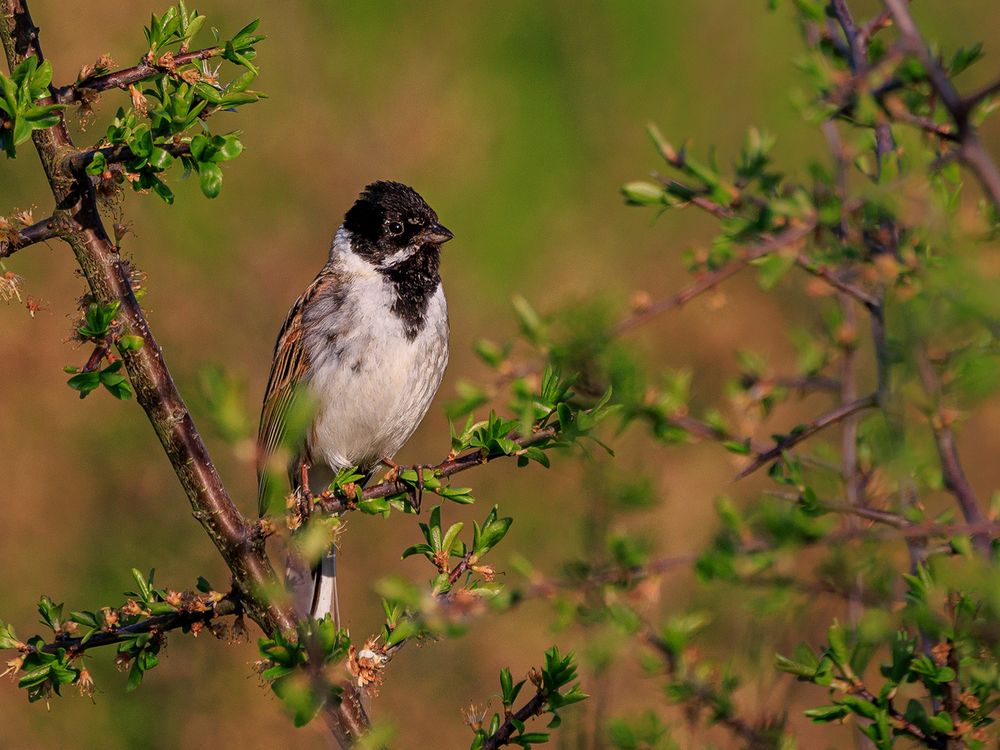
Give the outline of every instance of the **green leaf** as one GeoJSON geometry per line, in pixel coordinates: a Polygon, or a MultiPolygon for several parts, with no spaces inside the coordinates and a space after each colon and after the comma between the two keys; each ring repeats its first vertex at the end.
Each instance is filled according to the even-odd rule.
{"type": "Polygon", "coordinates": [[[825,723],[839,720],[847,716],[851,712],[845,705],[828,705],[804,711],[804,715],[817,723],[825,723]]]}
{"type": "Polygon", "coordinates": [[[153,147],[147,159],[149,166],[155,171],[163,171],[171,166],[173,162],[173,156],[163,148],[157,147],[153,147]]]}
{"type": "Polygon", "coordinates": [[[649,205],[663,205],[665,202],[665,195],[662,187],[648,182],[638,181],[628,183],[622,186],[621,191],[628,205],[640,206],[649,205]]]}
{"type": "Polygon", "coordinates": [[[221,190],[222,182],[222,172],[219,166],[214,163],[200,163],[199,168],[201,190],[206,197],[210,198],[214,198],[218,196],[221,190]]]}
{"type": "Polygon", "coordinates": [[[101,151],[96,151],[90,161],[85,168],[85,172],[90,175],[101,175],[107,168],[107,161],[105,156],[101,151]]]}
{"type": "Polygon", "coordinates": [[[142,348],[144,344],[144,340],[143,337],[136,335],[124,335],[119,338],[117,344],[120,351],[136,351],[142,348]]]}
{"type": "Polygon", "coordinates": [[[16,146],[21,144],[30,138],[32,130],[32,123],[23,117],[19,117],[14,121],[13,136],[13,144],[16,146]]]}
{"type": "Polygon", "coordinates": [[[68,386],[80,392],[82,398],[98,387],[100,384],[100,373],[96,371],[90,371],[77,374],[70,378],[67,382],[68,386]]]}

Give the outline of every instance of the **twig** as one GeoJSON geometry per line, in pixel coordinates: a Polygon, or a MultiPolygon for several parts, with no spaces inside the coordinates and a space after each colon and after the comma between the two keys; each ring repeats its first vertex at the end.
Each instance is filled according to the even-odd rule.
{"type": "MultiPolygon", "coordinates": [[[[350,499],[332,496],[325,493],[315,498],[315,505],[325,513],[338,514],[354,509],[358,502],[411,492],[413,488],[410,484],[397,479],[393,481],[384,481],[364,489],[359,499],[350,499]]],[[[488,454],[481,450],[477,450],[444,460],[437,464],[426,468],[432,477],[445,478],[507,456],[506,454],[488,454]]],[[[515,436],[511,438],[521,449],[557,438],[560,431],[553,426],[535,432],[528,436],[515,436]]]]}
{"type": "MultiPolygon", "coordinates": [[[[935,412],[930,415],[930,424],[933,432],[946,487],[954,497],[966,521],[971,524],[985,523],[986,519],[973,489],[966,475],[959,456],[953,431],[948,420],[943,417],[940,410],[941,383],[925,351],[917,354],[917,367],[924,390],[933,401],[935,412]]],[[[978,551],[988,559],[991,555],[991,545],[989,537],[985,533],[973,534],[973,541],[978,551]]]]}
{"type": "Polygon", "coordinates": [[[879,302],[877,298],[862,288],[846,281],[826,266],[819,263],[801,253],[796,256],[796,264],[808,273],[822,279],[839,291],[858,301],[870,310],[879,308],[879,302]]]}
{"type": "Polygon", "coordinates": [[[1000,93],[1000,78],[967,95],[964,99],[964,106],[970,112],[984,100],[996,94],[1000,93]]]}
{"type": "MultiPolygon", "coordinates": [[[[54,89],[53,98],[57,103],[68,104],[81,100],[90,92],[96,93],[113,88],[127,89],[128,86],[169,71],[167,67],[154,60],[146,59],[139,65],[97,76],[90,77],[69,85],[54,89]]],[[[174,67],[218,56],[224,52],[224,48],[213,47],[174,55],[171,63],[174,67]]]]}
{"type": "MultiPolygon", "coordinates": [[[[73,171],[82,171],[90,164],[98,153],[102,154],[108,164],[115,164],[129,161],[135,157],[128,145],[96,148],[75,152],[66,159],[65,169],[73,171]]],[[[157,147],[166,150],[171,156],[178,157],[190,154],[190,145],[187,141],[182,143],[156,144],[157,147]]]]}
{"type": "Polygon", "coordinates": [[[54,653],[60,649],[65,649],[73,657],[91,649],[116,644],[138,634],[153,632],[163,632],[192,626],[198,623],[207,623],[219,618],[231,615],[238,615],[242,610],[236,597],[224,597],[213,607],[200,611],[182,611],[149,617],[131,625],[103,630],[94,633],[86,640],[82,637],[59,637],[38,649],[47,653],[54,653]]]}
{"type": "Polygon", "coordinates": [[[877,405],[877,394],[871,394],[847,404],[843,404],[808,423],[784,439],[777,442],[775,446],[759,455],[745,468],[736,475],[736,480],[744,478],[763,466],[779,457],[782,453],[827,427],[842,421],[859,412],[877,405]]]}
{"type": "Polygon", "coordinates": [[[831,5],[845,36],[849,49],[849,63],[854,73],[867,68],[867,56],[862,45],[863,41],[861,33],[854,20],[846,0],[832,0],[831,5]]]}
{"type": "Polygon", "coordinates": [[[637,327],[665,312],[680,307],[750,265],[753,261],[779,249],[793,245],[805,239],[815,227],[815,220],[810,220],[805,223],[786,230],[757,244],[743,250],[740,257],[713,271],[704,274],[692,284],[669,298],[652,304],[621,320],[612,330],[612,335],[620,335],[637,327]]]}
{"type": "Polygon", "coordinates": [[[517,730],[515,721],[522,724],[528,720],[543,713],[548,697],[541,692],[537,692],[521,709],[505,719],[496,732],[485,739],[480,746],[481,750],[495,750],[506,745],[517,730]]]}
{"type": "Polygon", "coordinates": [[[712,712],[713,720],[747,743],[748,748],[772,747],[772,743],[765,743],[769,727],[766,722],[756,725],[734,713],[729,701],[711,684],[689,674],[683,674],[675,652],[648,623],[644,623],[641,633],[642,639],[659,652],[664,659],[669,679],[683,684],[685,688],[683,702],[695,711],[708,709],[712,712]]]}
{"type": "MultiPolygon", "coordinates": [[[[293,630],[296,622],[292,610],[276,593],[282,590],[260,538],[235,506],[215,467],[168,370],[159,347],[130,286],[129,275],[106,232],[97,207],[96,191],[89,177],[66,170],[65,160],[75,149],[62,117],[57,124],[31,134],[59,210],[53,215],[64,228],[60,235],[71,247],[95,298],[102,303],[119,302],[119,318],[125,327],[144,340],[141,349],[123,352],[122,359],[139,403],[152,424],[190,502],[193,512],[232,571],[234,584],[248,614],[267,633],[293,630]]],[[[11,70],[30,55],[43,60],[37,29],[31,19],[25,0],[5,0],[6,14],[0,14],[0,38],[11,70]]],[[[342,702],[324,709],[324,718],[336,740],[345,748],[354,742],[369,724],[355,685],[345,682],[342,702]]],[[[156,65],[146,62],[136,67],[76,84],[70,91],[55,92],[74,100],[83,89],[100,90],[139,81],[158,72],[156,65]]],[[[222,51],[216,48],[181,55],[181,62],[215,56],[222,51]]]]}
{"type": "MultiPolygon", "coordinates": [[[[975,174],[988,198],[996,209],[1000,212],[1000,171],[986,150],[969,118],[970,110],[978,101],[974,99],[980,92],[964,99],[959,95],[947,73],[935,58],[924,40],[911,15],[906,0],[882,0],[900,34],[902,44],[908,52],[917,56],[923,65],[933,88],[955,123],[959,142],[958,157],[975,174]]],[[[991,92],[987,86],[987,95],[991,92]]]]}
{"type": "Polygon", "coordinates": [[[0,239],[0,259],[12,256],[15,252],[26,247],[59,237],[59,228],[54,215],[22,229],[10,240],[0,239]]]}

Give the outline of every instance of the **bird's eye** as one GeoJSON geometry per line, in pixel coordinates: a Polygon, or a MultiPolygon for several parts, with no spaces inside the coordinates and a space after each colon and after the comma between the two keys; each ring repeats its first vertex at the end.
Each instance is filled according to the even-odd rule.
{"type": "Polygon", "coordinates": [[[388,229],[389,233],[393,236],[398,236],[402,234],[404,229],[402,223],[393,221],[388,225],[388,229]]]}

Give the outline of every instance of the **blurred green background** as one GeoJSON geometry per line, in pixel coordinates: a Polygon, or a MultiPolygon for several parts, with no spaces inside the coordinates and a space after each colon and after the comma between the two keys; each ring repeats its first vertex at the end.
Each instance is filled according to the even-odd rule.
{"type": "MultiPolygon", "coordinates": [[[[770,14],[763,0],[600,2],[595,0],[358,2],[208,0],[197,6],[225,35],[261,16],[260,88],[271,98],[241,113],[217,115],[215,129],[242,129],[247,152],[226,168],[222,195],[205,201],[194,181],[174,181],[176,206],[130,194],[124,200],[125,250],[149,276],[145,305],[170,367],[191,404],[228,485],[248,513],[256,506],[253,471],[210,431],[195,397],[200,367],[221,362],[247,380],[247,409],[255,420],[277,329],[290,304],[322,264],[333,232],[361,186],[382,177],[415,185],[457,236],[444,250],[443,272],[452,316],[452,362],[438,401],[399,460],[439,460],[449,449],[442,405],[460,379],[485,380],[489,373],[470,353],[476,338],[513,335],[510,297],[521,292],[542,311],[600,295],[624,308],[633,289],[661,297],[684,284],[679,252],[711,237],[711,223],[687,212],[660,218],[622,206],[617,187],[659,166],[642,127],[652,120],[675,142],[694,135],[696,149],[716,144],[723,162],[735,156],[747,127],[755,124],[778,135],[777,160],[784,169],[803,172],[804,157],[823,153],[819,133],[803,124],[791,102],[801,41],[787,8],[770,14]]],[[[84,290],[66,246],[55,243],[19,253],[7,266],[26,278],[25,291],[48,304],[33,320],[16,304],[0,308],[0,614],[24,635],[35,631],[34,603],[42,592],[76,610],[115,603],[130,586],[129,567],[156,568],[160,584],[189,589],[200,574],[224,588],[226,568],[191,516],[185,499],[140,409],[99,392],[80,403],[60,367],[83,362],[88,353],[67,342],[76,299],[84,290]]],[[[293,729],[275,698],[253,677],[254,644],[224,645],[207,636],[172,636],[161,666],[130,696],[103,652],[89,661],[100,688],[94,703],[76,696],[32,707],[13,684],[0,685],[0,745],[6,748],[97,747],[320,748],[326,743],[318,728],[293,729]]],[[[469,740],[458,709],[496,694],[496,669],[506,664],[522,674],[548,645],[597,650],[573,632],[552,633],[547,606],[535,602],[504,616],[480,620],[464,638],[406,649],[392,665],[374,714],[397,725],[396,748],[463,747],[469,740]]],[[[791,348],[776,332],[787,315],[808,323],[816,316],[806,301],[758,295],[751,282],[737,282],[712,304],[698,303],[630,336],[651,366],[693,367],[696,393],[715,394],[735,367],[733,350],[750,345],[787,364],[791,348]]],[[[598,492],[578,462],[564,461],[550,472],[495,465],[466,476],[484,502],[497,502],[517,520],[495,564],[520,551],[547,571],[579,549],[586,525],[551,530],[553,504],[583,518],[598,492]]],[[[731,465],[715,445],[652,449],[627,436],[614,466],[618,472],[647,472],[665,503],[646,519],[661,554],[694,551],[713,531],[712,497],[733,491],[731,465]]],[[[30,6],[59,84],[73,80],[80,66],[108,51],[120,67],[135,63],[143,51],[142,27],[158,3],[99,0],[35,0],[30,6]]],[[[350,518],[341,556],[346,620],[356,638],[375,630],[381,614],[372,582],[394,571],[421,581],[427,573],[416,559],[399,562],[398,553],[417,533],[411,517],[350,518]]],[[[998,69],[1000,36],[995,0],[914,3],[917,17],[947,48],[979,39],[987,45],[983,76],[998,69]]],[[[0,164],[0,212],[32,206],[40,219],[52,205],[34,154],[26,145],[16,160],[0,164]]],[[[985,490],[1000,481],[1000,468],[980,435],[1000,416],[996,403],[987,405],[962,434],[973,482],[985,490]]],[[[658,695],[627,672],[590,679],[584,689],[600,692],[609,712],[632,713],[658,695]]],[[[770,678],[770,653],[761,653],[762,675],[743,695],[748,709],[790,707],[807,748],[810,728],[795,713],[795,685],[770,678]]],[[[715,602],[718,642],[753,659],[754,624],[736,598],[715,602]]],[[[556,738],[555,746],[578,747],[595,708],[585,707],[556,738]]],[[[660,605],[666,612],[690,593],[689,575],[667,578],[660,605]]],[[[122,95],[111,92],[79,142],[96,141],[122,95]]],[[[447,512],[466,520],[486,514],[481,505],[447,512]]],[[[1000,131],[984,132],[991,152],[1000,154],[1000,131]]],[[[860,14],[877,6],[857,1],[860,14]]],[[[982,82],[975,70],[964,85],[982,82]]]]}

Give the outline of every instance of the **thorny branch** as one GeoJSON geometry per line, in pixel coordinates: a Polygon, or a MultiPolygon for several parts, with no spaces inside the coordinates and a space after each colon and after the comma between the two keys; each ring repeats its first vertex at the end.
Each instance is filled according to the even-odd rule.
{"type": "MultiPolygon", "coordinates": [[[[323,493],[315,498],[315,505],[325,513],[338,514],[356,507],[358,502],[412,492],[413,488],[411,484],[396,479],[381,482],[364,489],[359,498],[339,498],[328,492],[323,493]]],[[[427,472],[427,475],[445,478],[507,456],[503,454],[490,455],[480,450],[448,458],[434,466],[417,470],[427,472]]],[[[527,436],[513,436],[512,438],[519,447],[524,448],[558,438],[559,428],[549,427],[535,432],[527,436]]]]}
{"type": "MultiPolygon", "coordinates": [[[[87,175],[67,169],[67,160],[82,152],[77,151],[61,117],[59,123],[31,134],[55,200],[54,224],[60,226],[59,236],[70,245],[95,298],[103,304],[119,302],[119,319],[126,329],[144,340],[141,349],[122,352],[122,358],[140,406],[144,409],[190,501],[193,512],[226,561],[246,611],[267,633],[294,628],[294,615],[277,594],[282,589],[261,543],[228,494],[169,372],[158,345],[130,286],[129,275],[106,231],[98,211],[95,187],[87,175]]],[[[0,22],[0,38],[11,70],[32,54],[40,61],[44,60],[37,30],[31,18],[25,0],[4,0],[0,22]]],[[[352,684],[347,684],[342,703],[328,706],[323,713],[326,723],[341,745],[350,746],[370,723],[352,684]]],[[[148,61],[136,67],[53,92],[53,98],[76,99],[83,89],[100,90],[129,84],[160,72],[156,65],[148,61]]],[[[210,57],[220,53],[218,49],[190,53],[192,59],[210,57]]]]}
{"type": "MultiPolygon", "coordinates": [[[[119,145],[92,149],[75,152],[71,156],[67,157],[66,166],[68,170],[77,171],[82,171],[90,164],[98,153],[102,154],[108,164],[116,164],[132,160],[135,156],[127,145],[119,145]]],[[[185,142],[170,144],[166,144],[161,147],[174,157],[184,156],[190,154],[190,144],[185,142]]]]}
{"type": "Polygon", "coordinates": [[[63,649],[75,656],[91,649],[116,644],[142,633],[164,633],[176,629],[196,627],[208,624],[220,618],[228,616],[239,616],[242,611],[238,597],[226,596],[212,606],[201,609],[180,610],[173,613],[151,616],[130,625],[107,628],[94,633],[89,638],[64,636],[58,637],[43,646],[40,650],[51,653],[63,649]]]}
{"type": "Polygon", "coordinates": [[[139,65],[101,75],[87,77],[75,83],[53,89],[53,100],[58,103],[67,104],[82,100],[90,93],[97,93],[113,88],[128,89],[129,85],[137,83],[184,64],[216,57],[224,53],[224,48],[214,47],[194,51],[186,52],[171,56],[169,60],[163,57],[155,59],[148,55],[139,65]]]}
{"type": "Polygon", "coordinates": [[[957,158],[972,170],[995,209],[1000,212],[1000,171],[980,139],[976,128],[970,119],[971,110],[984,98],[995,92],[1000,85],[1000,81],[963,98],[957,91],[946,71],[934,56],[915,23],[909,9],[907,0],[882,0],[900,35],[902,45],[907,52],[916,56],[923,64],[931,84],[957,127],[957,158]]]}
{"type": "Polygon", "coordinates": [[[17,231],[9,238],[0,234],[0,259],[11,256],[20,249],[52,239],[58,238],[60,231],[55,217],[50,217],[17,231]]]}
{"type": "Polygon", "coordinates": [[[809,422],[785,438],[777,442],[772,448],[757,456],[749,465],[739,472],[736,479],[742,479],[768,463],[780,457],[782,453],[827,427],[842,421],[862,411],[876,406],[878,402],[877,395],[873,393],[869,395],[839,406],[809,422]]]}
{"type": "MultiPolygon", "coordinates": [[[[951,416],[940,406],[941,390],[940,380],[925,351],[917,354],[917,367],[924,390],[931,399],[933,412],[929,415],[929,419],[940,461],[945,485],[955,498],[965,520],[972,525],[986,522],[986,518],[982,510],[978,499],[966,475],[959,456],[953,430],[951,428],[951,416]]],[[[989,536],[984,533],[975,533],[972,539],[979,553],[988,558],[991,553],[991,544],[989,536]]]]}
{"type": "Polygon", "coordinates": [[[815,228],[815,221],[808,221],[798,226],[792,227],[751,247],[744,249],[738,258],[715,270],[705,273],[692,284],[670,297],[647,306],[620,321],[612,331],[612,335],[620,335],[643,324],[665,312],[682,307],[687,303],[750,265],[754,261],[782,248],[794,246],[805,239],[815,228]]]}
{"type": "Polygon", "coordinates": [[[543,713],[546,704],[547,698],[540,690],[520,709],[505,719],[496,732],[485,739],[481,745],[481,750],[495,750],[506,745],[517,730],[517,723],[522,724],[530,719],[543,713]]]}

